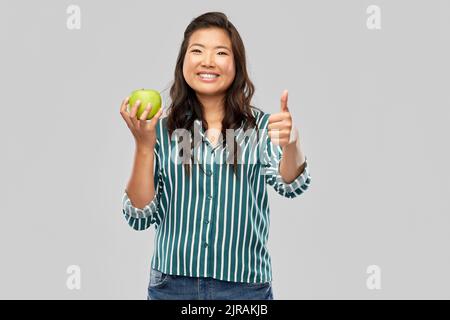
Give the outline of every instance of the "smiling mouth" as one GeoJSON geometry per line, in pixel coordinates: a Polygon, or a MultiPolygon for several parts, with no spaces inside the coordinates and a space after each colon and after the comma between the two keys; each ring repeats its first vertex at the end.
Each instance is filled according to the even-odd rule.
{"type": "Polygon", "coordinates": [[[220,76],[221,75],[212,75],[206,76],[201,74],[197,74],[197,77],[203,82],[213,82],[217,80],[220,76]]]}
{"type": "Polygon", "coordinates": [[[215,74],[206,74],[198,73],[197,76],[203,79],[214,79],[219,77],[221,75],[215,74]]]}

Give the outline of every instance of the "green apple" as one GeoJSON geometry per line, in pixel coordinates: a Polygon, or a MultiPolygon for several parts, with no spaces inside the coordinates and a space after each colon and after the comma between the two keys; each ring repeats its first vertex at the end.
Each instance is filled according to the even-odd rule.
{"type": "Polygon", "coordinates": [[[136,116],[139,119],[141,115],[145,110],[149,102],[152,108],[151,109],[147,116],[147,120],[151,120],[161,107],[161,97],[159,92],[155,90],[149,89],[139,89],[132,92],[129,99],[129,105],[128,109],[130,113],[132,108],[138,99],[140,102],[136,116]]]}

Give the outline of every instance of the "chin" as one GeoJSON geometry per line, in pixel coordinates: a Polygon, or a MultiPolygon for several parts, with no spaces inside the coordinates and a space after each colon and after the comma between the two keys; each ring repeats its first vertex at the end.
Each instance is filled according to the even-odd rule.
{"type": "Polygon", "coordinates": [[[221,90],[209,89],[210,90],[200,87],[196,86],[198,87],[194,87],[194,90],[199,94],[203,95],[207,95],[212,96],[222,94],[222,92],[221,90]]]}

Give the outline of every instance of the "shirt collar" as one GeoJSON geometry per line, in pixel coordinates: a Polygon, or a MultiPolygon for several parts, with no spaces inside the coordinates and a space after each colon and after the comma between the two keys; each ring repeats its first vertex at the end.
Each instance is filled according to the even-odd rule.
{"type": "MultiPolygon", "coordinates": [[[[200,134],[204,139],[205,135],[205,131],[204,128],[202,124],[202,121],[198,119],[195,119],[194,122],[195,125],[194,128],[198,128],[200,130],[198,130],[200,134]]],[[[246,121],[243,121],[241,125],[237,130],[236,128],[237,135],[239,135],[242,130],[243,132],[244,126],[246,121]]]]}

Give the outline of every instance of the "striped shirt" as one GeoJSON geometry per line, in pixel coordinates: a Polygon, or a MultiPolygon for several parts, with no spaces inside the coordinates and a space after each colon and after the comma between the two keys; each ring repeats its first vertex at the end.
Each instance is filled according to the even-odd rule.
{"type": "Polygon", "coordinates": [[[270,223],[270,214],[267,190],[267,185],[272,186],[277,193],[286,198],[293,198],[300,195],[308,189],[311,180],[307,162],[303,172],[292,183],[285,183],[278,170],[282,154],[281,147],[272,143],[267,132],[269,114],[252,107],[252,113],[256,117],[259,139],[255,139],[255,129],[250,136],[242,125],[235,133],[240,150],[236,176],[233,171],[233,166],[227,162],[226,157],[230,155],[228,148],[223,148],[221,143],[212,144],[203,129],[200,120],[195,120],[195,125],[201,138],[199,146],[196,151],[192,151],[197,162],[191,165],[190,175],[186,174],[183,164],[172,160],[179,152],[181,143],[175,136],[171,140],[167,127],[167,117],[159,119],[156,128],[157,137],[155,148],[154,169],[155,197],[142,209],[134,207],[129,198],[126,189],[123,195],[123,214],[129,225],[136,230],[145,230],[154,224],[155,230],[154,252],[151,261],[151,267],[167,274],[197,277],[210,277],[221,280],[236,282],[259,283],[267,282],[272,280],[271,258],[267,247],[270,223]]]}

